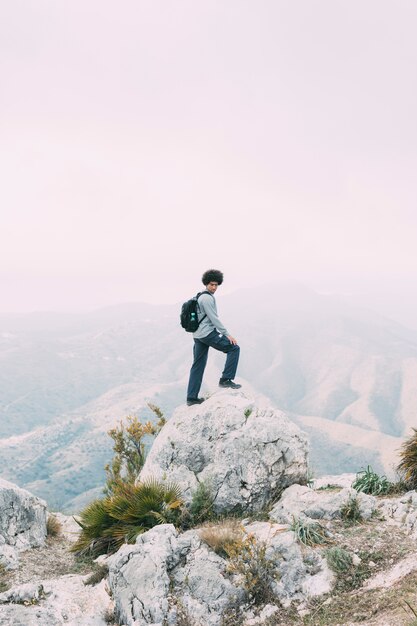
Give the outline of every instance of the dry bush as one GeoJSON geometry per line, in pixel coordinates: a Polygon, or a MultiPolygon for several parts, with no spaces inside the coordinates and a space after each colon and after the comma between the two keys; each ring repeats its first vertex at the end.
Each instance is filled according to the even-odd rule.
{"type": "Polygon", "coordinates": [[[108,573],[108,567],[106,564],[100,565],[95,564],[96,568],[94,572],[92,572],[90,576],[84,581],[84,585],[93,585],[98,584],[102,580],[107,577],[108,573]]]}
{"type": "Polygon", "coordinates": [[[243,529],[239,521],[233,518],[222,520],[214,524],[206,525],[199,530],[199,535],[202,541],[203,541],[217,554],[223,557],[228,557],[228,549],[233,545],[242,541],[243,533],[243,529]]]}
{"type": "Polygon", "coordinates": [[[256,540],[253,534],[246,534],[237,541],[226,547],[229,560],[227,571],[233,575],[238,575],[241,580],[241,585],[247,595],[249,602],[254,605],[263,605],[274,601],[273,585],[280,578],[277,565],[266,557],[267,543],[256,540]]]}
{"type": "Polygon", "coordinates": [[[61,523],[55,515],[50,514],[47,519],[47,535],[51,537],[54,537],[59,536],[62,530],[62,525],[61,523]]]}

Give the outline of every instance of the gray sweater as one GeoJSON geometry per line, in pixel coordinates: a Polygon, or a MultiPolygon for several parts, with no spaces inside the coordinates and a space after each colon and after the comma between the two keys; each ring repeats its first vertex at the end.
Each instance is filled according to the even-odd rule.
{"type": "Polygon", "coordinates": [[[218,316],[215,298],[211,294],[205,293],[198,298],[198,304],[199,308],[198,319],[201,320],[205,314],[206,315],[200,324],[197,330],[193,334],[193,338],[198,339],[206,337],[215,329],[217,329],[219,333],[226,336],[230,334],[226,328],[223,325],[218,316]]]}

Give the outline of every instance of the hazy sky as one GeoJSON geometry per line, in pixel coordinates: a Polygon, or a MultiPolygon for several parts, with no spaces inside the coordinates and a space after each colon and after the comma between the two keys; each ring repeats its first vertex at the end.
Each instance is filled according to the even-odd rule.
{"type": "Polygon", "coordinates": [[[201,272],[213,265],[226,273],[225,291],[273,280],[297,279],[321,290],[396,292],[399,300],[411,296],[417,281],[416,245],[417,235],[417,4],[414,0],[123,0],[119,2],[104,0],[2,0],[0,7],[0,215],[0,310],[79,309],[132,300],[161,303],[184,300],[199,287],[201,272]]]}

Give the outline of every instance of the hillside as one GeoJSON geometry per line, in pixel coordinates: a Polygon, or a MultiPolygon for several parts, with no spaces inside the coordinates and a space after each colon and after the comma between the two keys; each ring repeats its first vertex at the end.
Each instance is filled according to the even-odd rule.
{"type": "MultiPolygon", "coordinates": [[[[151,415],[146,407],[148,400],[158,404],[169,419],[174,408],[183,402],[191,355],[191,338],[183,332],[178,323],[178,306],[156,306],[134,303],[79,315],[39,314],[0,317],[0,451],[3,477],[14,481],[46,499],[51,507],[68,511],[75,510],[103,484],[103,467],[111,457],[111,442],[105,432],[128,414],[151,415]]],[[[315,474],[355,471],[370,463],[379,471],[391,472],[402,437],[413,427],[417,405],[414,384],[417,367],[417,333],[374,313],[349,305],[340,298],[317,294],[297,284],[242,290],[228,296],[218,296],[221,317],[239,339],[242,349],[239,377],[246,387],[266,396],[278,407],[284,410],[308,433],[312,444],[311,465],[315,474]]],[[[211,354],[202,392],[215,390],[223,355],[211,354]]]]}

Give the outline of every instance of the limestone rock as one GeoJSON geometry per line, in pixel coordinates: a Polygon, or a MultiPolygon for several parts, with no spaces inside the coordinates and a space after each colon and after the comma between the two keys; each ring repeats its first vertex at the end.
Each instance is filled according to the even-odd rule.
{"type": "Polygon", "coordinates": [[[404,526],[408,533],[415,539],[417,539],[417,491],[413,490],[396,498],[386,498],[380,499],[378,507],[380,512],[384,517],[388,523],[391,523],[404,526]]]}
{"type": "Polygon", "coordinates": [[[261,510],[276,499],[284,488],[296,482],[305,482],[307,471],[307,444],[305,435],[282,411],[268,407],[258,407],[242,392],[223,391],[217,393],[202,404],[191,407],[179,407],[154,442],[140,476],[141,480],[151,477],[173,481],[181,486],[185,500],[189,502],[199,483],[205,481],[210,485],[215,497],[215,511],[220,512],[247,511],[254,512],[261,510]]]}
{"type": "Polygon", "coordinates": [[[328,566],[326,560],[321,554],[319,550],[305,546],[301,547],[296,540],[294,532],[289,530],[287,525],[276,524],[265,522],[256,522],[245,526],[245,531],[254,535],[259,542],[263,542],[267,546],[265,557],[275,564],[279,577],[273,588],[274,594],[283,606],[289,606],[293,600],[300,600],[321,595],[330,592],[335,576],[328,566]]]}
{"type": "Polygon", "coordinates": [[[46,525],[47,514],[45,502],[21,488],[0,478],[0,561],[9,568],[16,566],[19,551],[43,545],[47,534],[46,525]]]}
{"type": "MultiPolygon", "coordinates": [[[[245,607],[249,597],[243,587],[241,575],[228,570],[229,561],[218,556],[200,539],[198,531],[194,530],[179,534],[172,525],[161,525],[139,536],[135,545],[125,545],[113,556],[107,560],[109,567],[109,582],[115,602],[117,615],[120,622],[129,626],[161,625],[181,623],[179,615],[191,617],[195,625],[220,626],[225,612],[232,606],[245,607]]],[[[308,598],[330,592],[334,577],[320,551],[312,548],[300,547],[291,531],[281,525],[264,522],[257,522],[245,526],[244,531],[266,546],[265,557],[274,567],[276,576],[271,577],[271,592],[279,604],[289,606],[293,600],[303,601],[308,598]]]]}
{"type": "Polygon", "coordinates": [[[60,578],[21,585],[0,594],[0,626],[55,626],[67,624],[74,626],[105,626],[104,612],[110,604],[110,599],[105,589],[104,581],[93,587],[84,585],[84,576],[67,575],[60,578]]]}
{"type": "Polygon", "coordinates": [[[116,605],[116,611],[120,622],[129,626],[173,624],[177,623],[177,612],[183,611],[192,616],[195,621],[209,626],[218,626],[223,612],[230,602],[243,596],[242,592],[232,584],[225,574],[225,562],[202,543],[196,531],[189,531],[181,535],[175,530],[174,526],[168,524],[156,527],[138,537],[135,545],[125,545],[112,557],[108,559],[109,569],[109,582],[116,605]]]}
{"type": "Polygon", "coordinates": [[[363,519],[369,519],[377,508],[377,499],[372,496],[357,492],[351,488],[346,488],[339,491],[315,491],[308,487],[300,485],[293,485],[285,490],[281,498],[272,509],[270,513],[270,517],[273,521],[290,524],[294,517],[304,517],[316,520],[329,520],[341,517],[341,509],[351,498],[356,498],[361,515],[363,519]]]}

